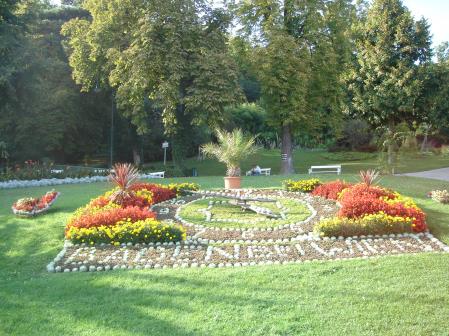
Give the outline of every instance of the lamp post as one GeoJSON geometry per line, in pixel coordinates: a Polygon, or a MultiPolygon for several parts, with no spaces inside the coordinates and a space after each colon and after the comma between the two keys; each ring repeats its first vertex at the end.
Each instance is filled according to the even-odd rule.
{"type": "Polygon", "coordinates": [[[115,100],[114,91],[112,91],[111,96],[111,118],[110,137],[110,168],[112,168],[113,164],[113,156],[114,132],[114,104],[115,100]]]}

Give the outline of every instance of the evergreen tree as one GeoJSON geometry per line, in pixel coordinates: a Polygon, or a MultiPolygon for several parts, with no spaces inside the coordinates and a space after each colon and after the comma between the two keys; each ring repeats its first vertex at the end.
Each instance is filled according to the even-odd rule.
{"type": "Polygon", "coordinates": [[[401,122],[410,122],[422,120],[425,116],[422,109],[417,108],[417,104],[424,87],[424,80],[421,69],[431,58],[431,43],[428,24],[424,18],[415,22],[410,12],[403,4],[401,0],[374,0],[367,13],[366,19],[357,26],[356,55],[356,64],[349,77],[349,86],[355,113],[375,127],[386,127],[388,150],[388,161],[391,166],[394,157],[396,126],[401,122]]]}

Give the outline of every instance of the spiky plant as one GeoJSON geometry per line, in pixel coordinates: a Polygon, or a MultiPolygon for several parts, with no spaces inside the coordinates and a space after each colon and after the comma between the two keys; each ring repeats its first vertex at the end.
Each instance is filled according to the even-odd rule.
{"type": "Polygon", "coordinates": [[[218,144],[210,143],[202,146],[202,151],[205,155],[214,157],[219,161],[225,164],[227,168],[227,177],[240,176],[240,165],[243,159],[256,153],[259,149],[255,144],[256,137],[252,136],[246,136],[241,129],[235,129],[230,132],[224,130],[216,129],[215,132],[218,140],[218,144]]]}
{"type": "Polygon", "coordinates": [[[374,169],[371,170],[361,171],[360,170],[359,175],[362,183],[369,187],[375,183],[379,176],[379,172],[374,169]]]}
{"type": "Polygon", "coordinates": [[[134,182],[138,179],[139,175],[138,169],[131,164],[127,163],[118,163],[113,166],[113,173],[111,173],[109,177],[112,182],[116,185],[117,189],[111,196],[110,198],[114,203],[121,204],[126,200],[132,197],[133,193],[130,188],[134,182]]]}

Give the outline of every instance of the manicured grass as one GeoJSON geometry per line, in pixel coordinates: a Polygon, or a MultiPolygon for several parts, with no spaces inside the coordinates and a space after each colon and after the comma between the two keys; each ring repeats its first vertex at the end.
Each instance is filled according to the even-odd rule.
{"type": "MultiPolygon", "coordinates": [[[[229,269],[195,269],[120,271],[97,273],[47,274],[44,267],[61,249],[66,218],[73,210],[108,189],[107,184],[58,186],[57,190],[63,193],[47,215],[33,219],[19,219],[11,216],[10,205],[18,197],[39,195],[50,188],[0,190],[0,335],[440,335],[447,335],[449,328],[449,285],[448,276],[449,254],[423,254],[365,260],[315,262],[297,265],[253,267],[229,269]]],[[[449,207],[435,203],[424,196],[431,189],[449,188],[449,183],[406,177],[385,177],[380,183],[413,197],[428,214],[429,225],[433,233],[449,244],[449,207]]],[[[283,176],[249,177],[243,180],[243,186],[266,187],[280,186],[283,176]]],[[[222,178],[205,177],[187,180],[200,183],[203,188],[222,187],[222,178]]],[[[355,176],[345,175],[346,180],[353,181],[355,176]]],[[[336,176],[325,176],[330,180],[336,176]]]]}
{"type": "MultiPolygon", "coordinates": [[[[311,215],[311,211],[304,204],[297,201],[285,198],[281,198],[277,199],[281,206],[285,208],[286,218],[271,219],[263,214],[258,214],[249,210],[243,211],[239,205],[231,204],[228,200],[221,198],[211,198],[197,200],[182,207],[180,213],[181,217],[191,223],[206,226],[224,228],[236,227],[239,228],[265,227],[273,227],[281,225],[297,223],[306,219],[311,215]],[[210,210],[213,221],[205,222],[206,215],[204,211],[209,205],[210,201],[215,202],[210,210]],[[223,204],[216,202],[226,202],[223,204]],[[228,219],[233,221],[226,221],[228,219]]],[[[251,202],[252,205],[268,209],[278,216],[280,211],[275,203],[261,202],[251,202]]]]}
{"type": "MultiPolygon", "coordinates": [[[[380,166],[379,162],[378,155],[367,153],[330,153],[322,151],[310,151],[296,150],[294,153],[294,166],[297,173],[307,173],[311,165],[319,165],[342,164],[342,171],[346,174],[357,174],[360,170],[377,168],[380,166]]],[[[404,173],[421,171],[446,167],[449,167],[449,156],[433,155],[434,154],[424,155],[415,152],[415,154],[400,155],[397,165],[395,169],[395,173],[404,173]]],[[[280,166],[280,150],[264,150],[252,158],[248,159],[242,166],[242,173],[250,170],[253,166],[257,164],[263,168],[272,168],[272,174],[278,174],[280,166]]],[[[226,171],[225,166],[215,160],[209,159],[199,161],[194,158],[186,160],[186,166],[191,169],[196,168],[199,176],[222,176],[226,171]]],[[[148,170],[155,171],[167,170],[162,163],[151,163],[146,165],[148,170]]]]}

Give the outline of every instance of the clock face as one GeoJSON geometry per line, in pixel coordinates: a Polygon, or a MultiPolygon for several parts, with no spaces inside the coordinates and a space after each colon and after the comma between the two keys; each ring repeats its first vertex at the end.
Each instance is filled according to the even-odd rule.
{"type": "Polygon", "coordinates": [[[291,193],[278,190],[257,190],[253,190],[226,192],[218,191],[204,191],[198,194],[179,198],[156,205],[151,209],[158,213],[159,220],[168,220],[183,225],[187,230],[187,235],[193,238],[208,241],[258,241],[262,242],[283,240],[288,241],[309,234],[313,231],[313,225],[321,219],[334,216],[339,209],[335,202],[301,193],[291,193]]]}
{"type": "Polygon", "coordinates": [[[293,224],[304,221],[312,215],[312,211],[308,208],[306,204],[300,201],[283,197],[272,198],[273,202],[250,201],[244,204],[239,204],[235,201],[228,199],[217,197],[211,197],[193,201],[182,207],[179,216],[184,220],[197,225],[201,225],[206,227],[227,228],[266,228],[289,224],[293,224]]]}

